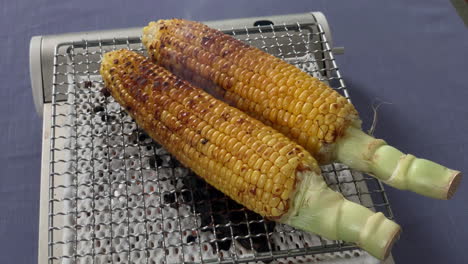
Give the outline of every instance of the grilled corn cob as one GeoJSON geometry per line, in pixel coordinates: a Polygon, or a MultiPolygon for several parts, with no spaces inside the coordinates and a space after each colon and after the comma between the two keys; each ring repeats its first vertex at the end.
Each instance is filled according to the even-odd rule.
{"type": "Polygon", "coordinates": [[[152,21],[143,31],[143,42],[153,60],[178,75],[193,82],[264,123],[273,127],[306,148],[321,164],[338,161],[358,170],[371,174],[390,185],[400,189],[407,189],[429,197],[448,200],[454,193],[461,179],[461,173],[424,159],[419,159],[409,154],[405,155],[397,149],[387,145],[385,141],[371,137],[361,131],[358,113],[350,102],[324,83],[293,66],[275,57],[200,23],[178,19],[152,21]]]}
{"type": "Polygon", "coordinates": [[[380,259],[386,257],[393,242],[400,232],[400,227],[380,213],[375,213],[360,205],[344,199],[342,195],[329,189],[320,174],[320,170],[316,161],[308,152],[282,134],[254,119],[242,112],[214,98],[204,91],[189,84],[137,53],[125,49],[106,53],[103,57],[100,72],[110,93],[115,99],[136,121],[149,135],[168,150],[183,164],[191,169],[209,183],[239,203],[264,216],[332,239],[341,239],[356,243],[380,259]]]}

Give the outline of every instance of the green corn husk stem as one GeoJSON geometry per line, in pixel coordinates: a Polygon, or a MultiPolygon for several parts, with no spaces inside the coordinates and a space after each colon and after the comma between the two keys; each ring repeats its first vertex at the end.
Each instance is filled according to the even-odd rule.
{"type": "Polygon", "coordinates": [[[399,236],[401,229],[399,225],[385,217],[382,213],[376,213],[361,205],[345,199],[341,194],[330,189],[326,184],[321,175],[315,172],[307,171],[298,173],[298,177],[302,182],[298,189],[290,210],[287,215],[283,216],[279,221],[284,223],[306,231],[315,233],[330,239],[342,240],[354,243],[375,257],[382,260],[388,256],[391,250],[393,244],[399,236]]]}
{"type": "Polygon", "coordinates": [[[345,164],[354,169],[371,174],[385,183],[399,189],[412,191],[422,195],[438,199],[450,199],[454,194],[461,180],[461,172],[447,168],[434,162],[424,159],[417,158],[410,154],[405,154],[393,147],[388,145],[384,140],[374,138],[366,134],[356,127],[351,126],[346,131],[345,136],[335,143],[334,150],[334,155],[336,160],[345,164]]]}

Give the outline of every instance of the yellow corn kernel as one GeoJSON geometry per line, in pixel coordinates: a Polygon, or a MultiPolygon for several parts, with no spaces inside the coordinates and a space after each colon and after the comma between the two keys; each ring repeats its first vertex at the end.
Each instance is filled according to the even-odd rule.
{"type": "Polygon", "coordinates": [[[279,204],[281,200],[279,197],[272,197],[269,201],[269,206],[273,208],[276,208],[279,204]]]}
{"type": "Polygon", "coordinates": [[[272,179],[267,179],[265,184],[264,187],[264,191],[268,193],[271,193],[272,191],[273,186],[273,182],[272,179]]]}
{"type": "Polygon", "coordinates": [[[265,174],[261,174],[257,182],[257,187],[259,188],[263,188],[267,180],[267,175],[265,174]]]}

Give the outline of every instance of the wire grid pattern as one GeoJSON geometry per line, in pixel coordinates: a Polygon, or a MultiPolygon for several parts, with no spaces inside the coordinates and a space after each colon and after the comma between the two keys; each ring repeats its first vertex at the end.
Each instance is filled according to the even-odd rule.
{"type": "MultiPolygon", "coordinates": [[[[49,183],[48,248],[49,263],[163,263],[200,262],[209,263],[254,262],[299,263],[332,259],[337,257],[356,258],[367,254],[352,245],[338,241],[331,241],[284,225],[271,222],[242,207],[203,182],[189,170],[185,168],[162,147],[148,137],[113,99],[102,93],[103,83],[99,73],[100,57],[107,51],[123,48],[146,53],[139,38],[93,40],[61,44],[56,48],[54,60],[50,165],[49,183]]],[[[258,47],[293,64],[328,83],[349,99],[346,89],[321,26],[316,24],[294,24],[235,29],[226,32],[241,40],[258,47]]],[[[341,192],[349,199],[381,212],[392,219],[393,215],[386,195],[380,182],[375,179],[350,170],[342,164],[331,164],[321,168],[330,187],[341,192]]]]}

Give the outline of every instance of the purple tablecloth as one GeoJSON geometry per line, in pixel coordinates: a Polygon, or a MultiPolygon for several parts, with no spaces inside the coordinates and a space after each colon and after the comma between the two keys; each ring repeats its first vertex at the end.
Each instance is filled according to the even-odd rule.
{"type": "MultiPolygon", "coordinates": [[[[141,26],[153,19],[175,17],[199,20],[208,20],[314,11],[323,11],[329,20],[336,45],[345,47],[346,53],[337,58],[352,98],[364,121],[364,127],[369,127],[372,119],[371,103],[378,100],[392,103],[380,108],[376,135],[401,149],[463,171],[468,172],[468,86],[468,33],[449,1],[361,1],[213,1],[145,1],[137,4],[132,1],[81,1],[0,1],[0,77],[1,83],[0,94],[0,263],[35,263],[37,258],[41,139],[42,120],[35,113],[30,85],[28,66],[28,47],[31,36],[81,31],[141,26]]],[[[468,181],[464,180],[453,201],[437,201],[387,187],[387,191],[397,219],[404,231],[393,252],[397,263],[467,263],[468,227],[468,181]]]]}

